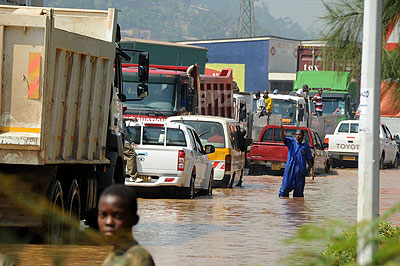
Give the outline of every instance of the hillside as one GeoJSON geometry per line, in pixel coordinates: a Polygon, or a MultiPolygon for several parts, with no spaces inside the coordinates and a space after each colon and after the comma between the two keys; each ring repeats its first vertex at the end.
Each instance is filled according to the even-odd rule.
{"type": "MultiPolygon", "coordinates": [[[[202,39],[231,38],[235,36],[239,13],[240,0],[154,0],[150,1],[142,0],[127,0],[123,1],[111,0],[44,0],[44,6],[76,8],[103,9],[110,7],[116,8],[121,11],[118,20],[124,35],[137,38],[157,40],[172,41],[202,39]]],[[[305,32],[303,28],[289,18],[282,18],[276,19],[269,12],[268,4],[256,5],[255,11],[256,23],[256,36],[263,36],[271,35],[297,39],[309,39],[315,37],[315,32],[305,32]]]]}

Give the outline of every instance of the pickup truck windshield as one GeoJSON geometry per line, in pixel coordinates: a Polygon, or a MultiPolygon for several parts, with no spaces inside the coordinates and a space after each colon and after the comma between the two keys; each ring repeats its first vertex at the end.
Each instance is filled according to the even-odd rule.
{"type": "MultiPolygon", "coordinates": [[[[176,111],[176,104],[175,96],[176,98],[175,88],[174,84],[149,83],[148,86],[148,96],[139,101],[128,101],[124,103],[128,109],[142,111],[150,110],[161,111],[176,111]]],[[[123,82],[124,92],[127,99],[138,99],[137,94],[137,87],[138,83],[134,82],[123,82]]]]}
{"type": "Polygon", "coordinates": [[[208,145],[212,145],[216,148],[225,148],[225,141],[224,132],[223,128],[221,124],[217,122],[201,121],[195,121],[177,120],[173,121],[174,122],[182,123],[190,126],[194,128],[198,134],[198,135],[203,146],[208,145]]]}
{"type": "Polygon", "coordinates": [[[294,121],[296,113],[297,103],[296,101],[288,100],[277,99],[273,99],[273,109],[272,113],[274,114],[278,114],[282,115],[282,118],[287,119],[291,119],[292,123],[294,121]]]}
{"type": "Polygon", "coordinates": [[[326,115],[333,115],[331,114],[340,115],[344,115],[345,113],[345,102],[344,100],[334,99],[325,99],[323,98],[324,107],[323,110],[323,114],[326,115]]]}

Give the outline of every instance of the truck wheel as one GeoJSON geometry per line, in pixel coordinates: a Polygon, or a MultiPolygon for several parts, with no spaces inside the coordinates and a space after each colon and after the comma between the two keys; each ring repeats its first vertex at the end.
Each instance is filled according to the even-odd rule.
{"type": "Polygon", "coordinates": [[[235,172],[234,172],[231,179],[228,187],[231,188],[232,188],[234,183],[235,177],[235,172]]]}
{"type": "Polygon", "coordinates": [[[397,169],[398,167],[399,154],[396,154],[396,156],[392,165],[393,167],[393,168],[397,169]]]}
{"type": "Polygon", "coordinates": [[[195,195],[195,179],[196,175],[195,172],[192,172],[191,178],[190,180],[190,184],[188,188],[185,188],[185,198],[189,199],[193,199],[195,195]]]}
{"type": "Polygon", "coordinates": [[[336,168],[337,166],[337,164],[336,159],[332,158],[332,168],[336,168]]]}
{"type": "Polygon", "coordinates": [[[325,173],[329,173],[330,169],[330,164],[328,159],[325,163],[324,173],[325,171],[325,173]]]}
{"type": "Polygon", "coordinates": [[[207,194],[209,197],[212,197],[213,182],[214,174],[214,170],[212,169],[211,171],[209,183],[208,187],[207,194]]]}
{"type": "Polygon", "coordinates": [[[74,179],[71,184],[67,200],[67,204],[66,208],[67,214],[70,219],[67,225],[68,230],[67,231],[68,242],[74,243],[78,235],[80,224],[81,201],[80,200],[80,191],[77,180],[74,179]]]}
{"type": "Polygon", "coordinates": [[[244,169],[242,169],[240,177],[238,182],[236,186],[241,186],[243,182],[242,180],[243,178],[244,169]]]}
{"type": "Polygon", "coordinates": [[[59,180],[56,180],[53,185],[51,190],[50,203],[51,205],[49,206],[51,209],[49,213],[49,217],[46,218],[47,224],[47,242],[51,244],[58,244],[62,242],[60,238],[63,221],[64,208],[63,193],[61,184],[59,180]]]}
{"type": "Polygon", "coordinates": [[[384,163],[385,155],[383,152],[380,159],[380,164],[379,165],[380,169],[384,169],[384,163]]]}

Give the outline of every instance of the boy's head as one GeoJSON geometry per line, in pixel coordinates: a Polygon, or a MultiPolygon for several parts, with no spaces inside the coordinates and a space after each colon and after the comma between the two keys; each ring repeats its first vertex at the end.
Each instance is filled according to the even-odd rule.
{"type": "Polygon", "coordinates": [[[130,188],[120,184],[110,186],[104,190],[99,199],[98,212],[98,223],[100,231],[111,245],[118,246],[121,240],[129,240],[133,238],[131,231],[132,230],[132,226],[138,224],[139,217],[137,214],[137,200],[136,193],[130,188]]]}

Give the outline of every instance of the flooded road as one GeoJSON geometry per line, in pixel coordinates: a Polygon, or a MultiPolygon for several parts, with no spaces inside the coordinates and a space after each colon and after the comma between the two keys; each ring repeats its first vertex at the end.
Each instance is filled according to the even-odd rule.
{"type": "MultiPolygon", "coordinates": [[[[150,251],[157,265],[279,265],[284,263],[279,259],[288,254],[295,248],[286,244],[282,240],[291,237],[299,226],[310,223],[317,224],[330,219],[351,222],[356,222],[357,186],[357,169],[334,169],[329,176],[316,176],[314,181],[307,177],[304,199],[285,199],[277,198],[282,176],[245,176],[243,186],[230,189],[214,189],[212,198],[198,197],[193,200],[175,199],[139,199],[139,210],[140,220],[138,225],[134,227],[135,238],[150,251]]],[[[400,170],[385,169],[381,173],[381,213],[389,208],[400,199],[400,170]]],[[[67,247],[73,255],[65,261],[65,265],[101,265],[110,247],[81,246],[77,247],[67,247]]],[[[47,255],[42,246],[31,245],[19,253],[25,258],[23,265],[37,265],[38,260],[43,265],[52,265],[39,258],[47,255]]],[[[391,218],[395,225],[400,225],[400,215],[391,218]]]]}

